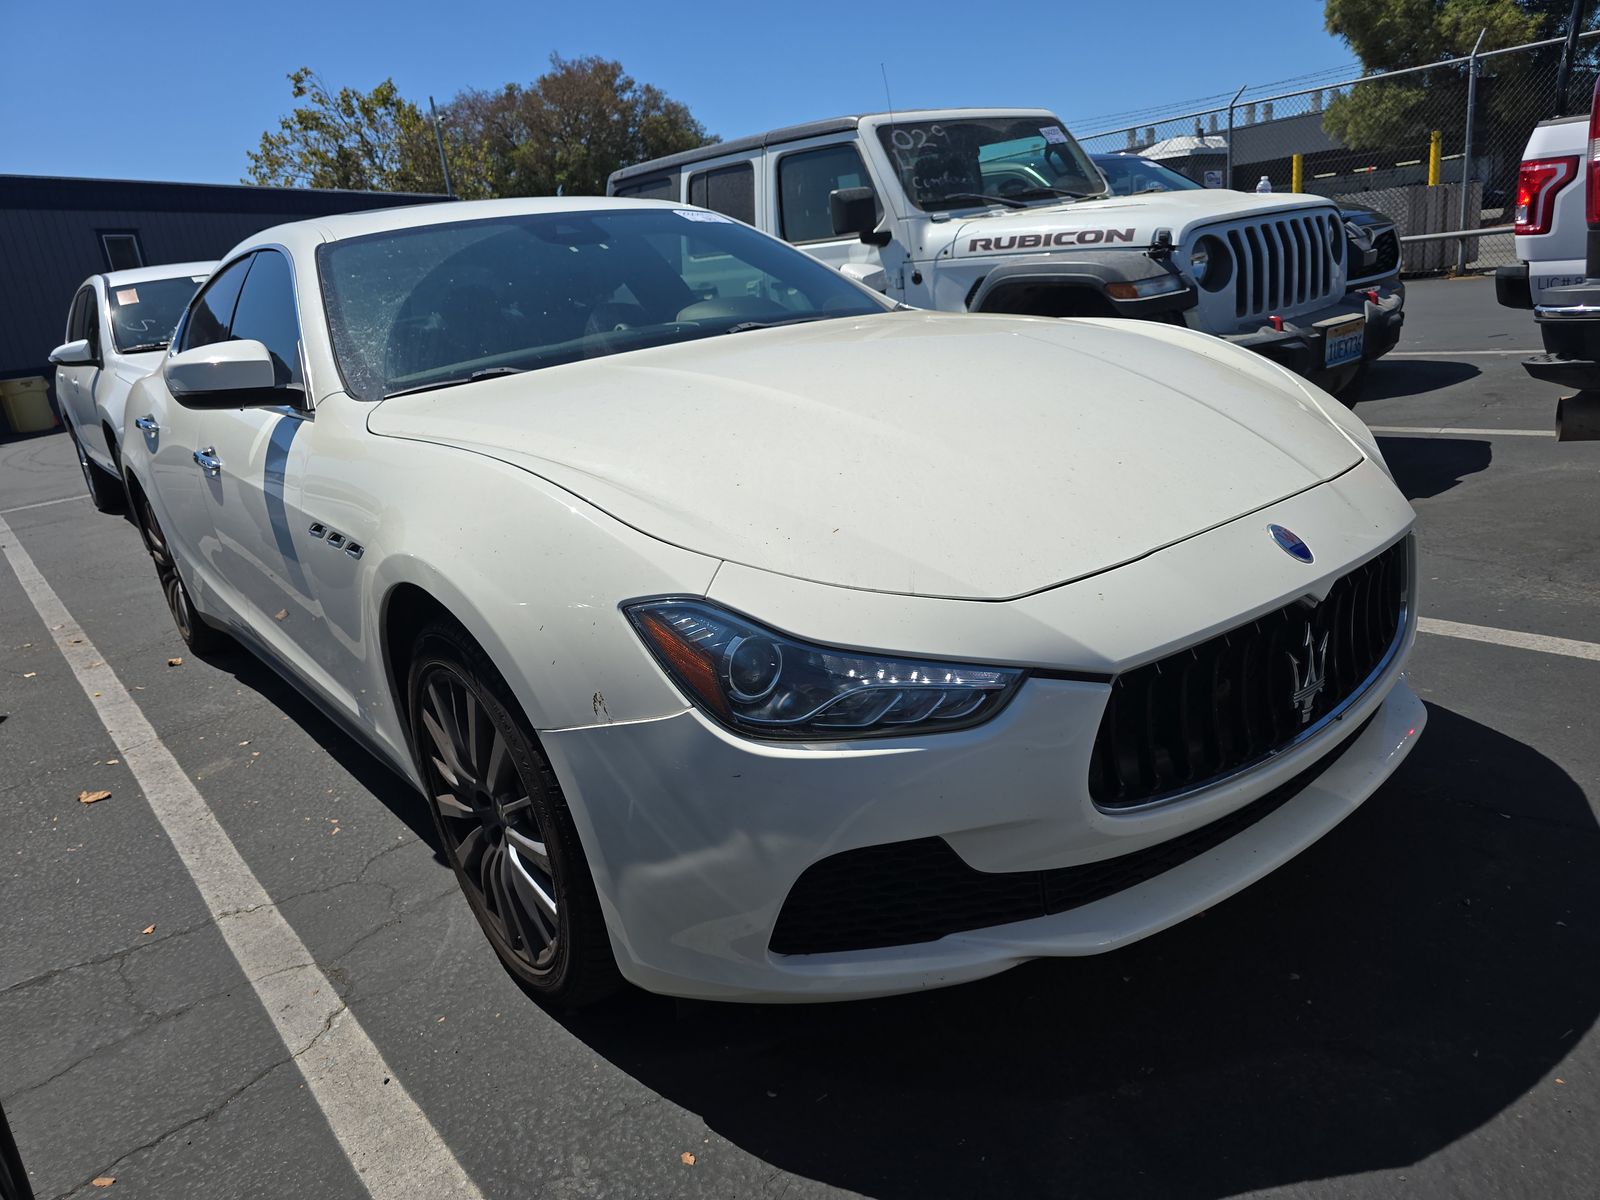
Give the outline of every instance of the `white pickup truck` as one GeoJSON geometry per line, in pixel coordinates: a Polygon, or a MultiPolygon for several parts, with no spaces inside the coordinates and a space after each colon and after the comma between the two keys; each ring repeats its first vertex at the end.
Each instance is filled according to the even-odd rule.
{"type": "Polygon", "coordinates": [[[1584,173],[1580,168],[1586,155],[1589,117],[1587,113],[1541,121],[1534,129],[1521,158],[1517,184],[1514,235],[1515,264],[1496,270],[1497,299],[1507,307],[1528,308],[1544,303],[1548,289],[1581,284],[1585,276],[1586,231],[1584,173]]]}
{"type": "Polygon", "coordinates": [[[1519,170],[1514,235],[1517,264],[1496,270],[1496,297],[1503,306],[1532,309],[1546,353],[1524,359],[1524,368],[1536,379],[1572,390],[1557,400],[1555,429],[1562,440],[1600,440],[1600,152],[1600,84],[1597,80],[1592,112],[1539,122],[1527,144],[1519,170]]]}
{"type": "Polygon", "coordinates": [[[673,201],[711,209],[783,238],[846,274],[907,304],[946,311],[1140,318],[1190,326],[1258,351],[1335,391],[1345,388],[1366,365],[1394,346],[1404,317],[1398,248],[1389,221],[1352,221],[1325,197],[1197,189],[1113,196],[1103,174],[1052,112],[1040,109],[943,109],[849,116],[771,131],[623,168],[609,177],[608,194],[673,201]]]}

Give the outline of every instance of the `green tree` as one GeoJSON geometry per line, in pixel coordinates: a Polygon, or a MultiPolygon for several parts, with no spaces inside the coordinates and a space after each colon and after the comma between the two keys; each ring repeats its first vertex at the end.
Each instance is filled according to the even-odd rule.
{"type": "MultiPolygon", "coordinates": [[[[1325,0],[1326,27],[1352,47],[1368,74],[1417,67],[1468,54],[1483,30],[1483,51],[1564,35],[1571,8],[1570,0],[1325,0]]],[[[1459,143],[1464,121],[1467,74],[1465,64],[1355,87],[1329,103],[1322,123],[1329,134],[1351,149],[1383,149],[1424,143],[1433,129],[1445,130],[1447,142],[1459,143]]],[[[1483,90],[1486,112],[1479,116],[1480,127],[1517,130],[1523,138],[1533,122],[1554,109],[1553,81],[1559,45],[1488,60],[1483,70],[1494,82],[1483,90]]]]}
{"type": "MultiPolygon", "coordinates": [[[[367,93],[346,87],[334,94],[313,70],[303,67],[289,75],[293,99],[306,101],[280,120],[278,131],[263,133],[257,150],[247,152],[250,165],[244,182],[264,185],[439,193],[446,191],[433,126],[417,104],[403,98],[390,78],[367,93]]],[[[456,195],[466,198],[489,197],[488,158],[481,145],[447,133],[443,142],[456,195]]]]}
{"type": "Polygon", "coordinates": [[[631,163],[692,148],[715,141],[682,103],[671,99],[655,86],[636,82],[616,61],[593,57],[566,59],[552,54],[551,69],[528,85],[508,84],[495,91],[466,91],[454,98],[443,113],[447,125],[486,153],[489,185],[496,195],[603,194],[609,173],[631,163]]]}

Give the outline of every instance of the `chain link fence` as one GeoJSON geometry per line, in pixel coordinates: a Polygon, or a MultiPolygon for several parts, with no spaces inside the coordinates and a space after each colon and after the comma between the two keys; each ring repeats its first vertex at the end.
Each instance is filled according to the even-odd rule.
{"type": "Polygon", "coordinates": [[[1517,174],[1522,152],[1535,123],[1558,113],[1586,112],[1596,75],[1600,30],[1580,34],[1564,99],[1556,96],[1564,38],[1480,52],[1418,68],[1332,82],[1274,95],[1258,95],[1246,86],[1218,106],[1099,131],[1078,139],[1091,154],[1134,153],[1157,161],[1207,186],[1254,190],[1264,178],[1274,191],[1300,191],[1378,210],[1395,220],[1403,241],[1405,272],[1481,271],[1514,261],[1512,240],[1517,174]]]}

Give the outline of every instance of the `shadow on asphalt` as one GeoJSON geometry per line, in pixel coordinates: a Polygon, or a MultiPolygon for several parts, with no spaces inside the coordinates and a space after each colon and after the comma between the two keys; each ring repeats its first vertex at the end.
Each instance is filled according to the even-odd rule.
{"type": "Polygon", "coordinates": [[[1488,1122],[1542,1078],[1592,1025],[1600,1008],[1600,944],[1589,916],[1600,901],[1600,833],[1582,790],[1560,767],[1527,746],[1445,709],[1430,707],[1430,727],[1404,768],[1357,813],[1284,869],[1201,917],[1137,945],[1102,957],[1034,963],[981,983],[911,997],[805,1008],[676,1003],[635,993],[604,1009],[564,1019],[571,1033],[655,1091],[702,1116],[711,1129],[779,1169],[877,1197],[1090,1195],[1215,1197],[1416,1162],[1488,1122]]]}
{"type": "Polygon", "coordinates": [[[259,658],[241,647],[205,657],[209,664],[232,675],[243,686],[259,694],[301,727],[325,753],[339,763],[360,785],[392,811],[416,836],[430,847],[438,864],[449,868],[426,804],[415,788],[336,724],[292,685],[259,658]]]}
{"type": "Polygon", "coordinates": [[[1355,397],[1358,402],[1415,396],[1459,384],[1482,374],[1477,366],[1457,360],[1441,359],[1384,359],[1372,367],[1364,385],[1355,397]]]}
{"type": "Polygon", "coordinates": [[[1453,488],[1468,476],[1485,470],[1492,462],[1492,448],[1488,441],[1454,437],[1402,436],[1381,436],[1377,439],[1381,451],[1399,487],[1408,500],[1431,498],[1453,488]]]}

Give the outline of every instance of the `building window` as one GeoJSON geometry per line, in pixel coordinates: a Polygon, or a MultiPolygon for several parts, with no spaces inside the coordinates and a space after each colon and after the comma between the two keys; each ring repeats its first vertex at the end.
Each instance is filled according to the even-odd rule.
{"type": "Polygon", "coordinates": [[[108,270],[114,271],[142,267],[144,264],[142,252],[136,231],[101,231],[100,236],[108,270]]]}

